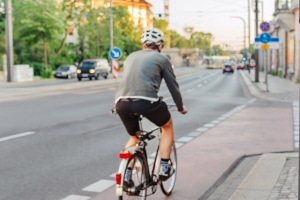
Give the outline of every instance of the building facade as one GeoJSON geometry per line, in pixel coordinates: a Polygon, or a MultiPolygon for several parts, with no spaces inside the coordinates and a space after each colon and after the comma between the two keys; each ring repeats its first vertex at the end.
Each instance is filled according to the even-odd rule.
{"type": "Polygon", "coordinates": [[[279,49],[274,49],[269,51],[268,58],[268,66],[271,66],[271,70],[272,70],[278,74],[282,74],[282,77],[291,79],[295,81],[300,81],[300,33],[299,10],[299,0],[275,0],[275,7],[274,18],[271,23],[272,27],[271,33],[272,37],[278,37],[280,41],[279,44],[279,49]]]}
{"type": "MultiPolygon", "coordinates": [[[[91,0],[90,4],[93,8],[106,7],[110,7],[110,2],[112,6],[122,6],[127,7],[129,13],[133,20],[134,24],[134,26],[139,27],[143,28],[141,29],[152,28],[153,26],[153,15],[151,11],[151,9],[152,5],[146,1],[144,0],[111,0],[111,2],[106,0],[91,0]]],[[[72,26],[72,22],[70,22],[70,27],[68,30],[68,34],[66,42],[69,43],[78,44],[79,39],[78,41],[79,36],[76,27],[72,26]]],[[[76,7],[80,8],[80,7],[84,6],[82,2],[78,1],[77,3],[76,1],[76,7]]]]}

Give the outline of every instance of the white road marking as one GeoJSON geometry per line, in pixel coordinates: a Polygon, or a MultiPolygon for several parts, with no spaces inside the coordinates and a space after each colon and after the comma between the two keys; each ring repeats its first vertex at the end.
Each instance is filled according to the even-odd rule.
{"type": "Polygon", "coordinates": [[[0,142],[2,142],[18,138],[28,136],[36,133],[34,132],[33,132],[29,131],[31,132],[26,132],[22,133],[9,136],[1,138],[0,137],[0,142]]]}
{"type": "Polygon", "coordinates": [[[91,198],[87,196],[85,196],[75,195],[71,195],[61,200],[87,200],[91,198]]]}
{"type": "Polygon", "coordinates": [[[182,137],[178,139],[175,141],[182,142],[188,142],[192,140],[194,138],[190,137],[182,137]]]}
{"type": "Polygon", "coordinates": [[[199,136],[201,133],[199,132],[192,132],[188,134],[188,136],[193,137],[199,136]]]}
{"type": "Polygon", "coordinates": [[[207,128],[201,127],[197,129],[196,130],[196,131],[203,132],[207,131],[209,129],[207,128]]]}
{"type": "Polygon", "coordinates": [[[295,148],[299,148],[299,102],[294,101],[293,104],[293,114],[294,122],[293,120],[294,128],[294,146],[295,148]]]}
{"type": "Polygon", "coordinates": [[[211,122],[211,123],[216,124],[220,123],[220,121],[218,120],[214,120],[212,121],[211,122]]]}
{"type": "Polygon", "coordinates": [[[115,184],[115,181],[109,180],[101,180],[99,181],[94,183],[82,189],[83,191],[94,192],[102,192],[115,184]]]}
{"type": "Polygon", "coordinates": [[[184,145],[184,143],[180,143],[176,142],[175,145],[176,149],[180,149],[179,148],[184,145]]]}
{"type": "Polygon", "coordinates": [[[203,126],[203,127],[210,128],[214,127],[215,125],[216,124],[209,123],[204,125],[203,126]]]}

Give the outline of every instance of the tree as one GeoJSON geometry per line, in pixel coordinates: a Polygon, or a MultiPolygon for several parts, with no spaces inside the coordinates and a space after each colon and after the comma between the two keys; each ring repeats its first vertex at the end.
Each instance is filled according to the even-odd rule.
{"type": "Polygon", "coordinates": [[[49,61],[50,43],[56,42],[61,40],[63,34],[66,27],[65,19],[66,16],[64,12],[59,12],[59,9],[57,9],[57,4],[52,0],[37,1],[33,0],[24,0],[19,2],[15,8],[17,14],[16,17],[15,27],[17,27],[17,35],[19,36],[17,40],[21,40],[20,42],[26,45],[25,47],[34,48],[38,53],[39,56],[42,49],[42,58],[36,58],[43,60],[45,76],[49,76],[52,72],[48,68],[49,61]]]}

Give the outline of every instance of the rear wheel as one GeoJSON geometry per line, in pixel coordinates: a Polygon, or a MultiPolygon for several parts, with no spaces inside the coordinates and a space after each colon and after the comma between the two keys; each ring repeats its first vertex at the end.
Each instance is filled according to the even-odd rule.
{"type": "MultiPolygon", "coordinates": [[[[125,178],[124,176],[123,180],[123,195],[119,196],[119,200],[146,200],[147,193],[146,182],[146,165],[143,158],[144,158],[141,153],[136,153],[131,157],[133,158],[130,158],[126,167],[126,169],[130,168],[132,169],[130,181],[129,182],[124,180],[125,178]]],[[[125,173],[126,175],[126,170],[125,173]]]]}
{"type": "Polygon", "coordinates": [[[175,170],[174,174],[167,180],[165,181],[161,181],[161,184],[160,184],[162,192],[166,195],[168,196],[171,195],[172,192],[175,186],[177,173],[178,168],[177,165],[177,154],[175,144],[174,142],[173,144],[170,157],[173,167],[175,170]]]}

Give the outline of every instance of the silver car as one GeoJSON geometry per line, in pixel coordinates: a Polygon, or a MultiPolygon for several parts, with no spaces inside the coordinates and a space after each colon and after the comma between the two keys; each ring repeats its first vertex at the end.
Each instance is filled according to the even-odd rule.
{"type": "Polygon", "coordinates": [[[76,66],[72,65],[62,65],[58,67],[53,73],[54,77],[57,78],[66,78],[70,79],[72,78],[76,78],[76,68],[77,70],[76,66]]]}

